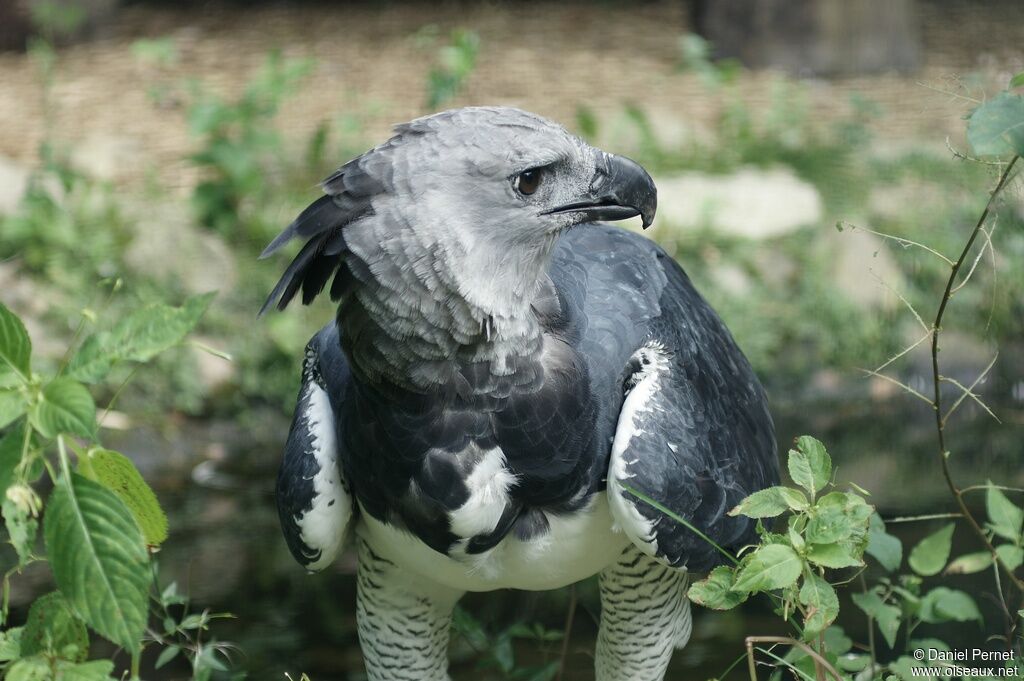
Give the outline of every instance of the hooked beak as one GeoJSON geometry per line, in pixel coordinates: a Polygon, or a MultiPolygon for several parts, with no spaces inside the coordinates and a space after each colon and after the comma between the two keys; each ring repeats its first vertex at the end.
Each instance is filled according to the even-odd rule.
{"type": "Polygon", "coordinates": [[[641,215],[644,230],[653,223],[657,206],[657,189],[651,177],[640,165],[628,158],[599,151],[597,168],[588,191],[580,200],[547,211],[543,214],[580,213],[585,221],[615,221],[641,215]]]}

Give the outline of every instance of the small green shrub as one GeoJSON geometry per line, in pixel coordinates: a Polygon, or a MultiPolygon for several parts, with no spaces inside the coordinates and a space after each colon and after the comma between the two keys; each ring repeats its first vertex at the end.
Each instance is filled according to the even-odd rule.
{"type": "Polygon", "coordinates": [[[30,338],[21,320],[0,303],[0,489],[3,493],[2,510],[7,538],[15,554],[15,565],[4,574],[0,612],[0,665],[9,681],[76,679],[95,681],[114,678],[114,660],[90,658],[90,631],[112,642],[131,656],[131,678],[138,679],[141,655],[147,644],[164,647],[155,664],[162,667],[183,651],[189,658],[195,679],[208,680],[213,670],[227,670],[222,656],[226,645],[203,638],[212,620],[224,615],[191,612],[174,584],[160,589],[152,553],[168,538],[167,520],[154,494],[129,458],[100,444],[98,410],[87,385],[102,381],[117,363],[144,363],[183,340],[206,310],[212,295],[191,298],[179,308],[155,303],[132,312],[111,326],[89,333],[55,373],[36,373],[30,338]],[[24,626],[10,627],[8,608],[12,579],[33,563],[46,563],[58,590],[34,600],[24,626]],[[38,490],[45,474],[53,490],[44,501],[38,490]],[[37,537],[44,508],[42,550],[37,537]],[[159,630],[148,627],[151,619],[163,623],[159,630]]]}

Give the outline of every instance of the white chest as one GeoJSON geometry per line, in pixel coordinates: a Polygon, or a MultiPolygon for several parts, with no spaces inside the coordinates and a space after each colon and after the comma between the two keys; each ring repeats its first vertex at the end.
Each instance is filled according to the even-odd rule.
{"type": "Polygon", "coordinates": [[[380,522],[365,512],[361,514],[357,531],[375,552],[403,569],[460,590],[485,591],[507,588],[542,590],[558,588],[584,579],[598,572],[617,558],[629,542],[626,535],[615,529],[608,505],[606,493],[594,494],[583,508],[568,515],[546,514],[550,529],[540,537],[524,541],[508,535],[494,548],[480,554],[447,556],[433,550],[407,532],[380,522]]]}

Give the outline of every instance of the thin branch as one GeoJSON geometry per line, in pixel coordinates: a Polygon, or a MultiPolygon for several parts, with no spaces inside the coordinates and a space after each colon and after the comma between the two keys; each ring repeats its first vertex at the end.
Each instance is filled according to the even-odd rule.
{"type": "Polygon", "coordinates": [[[934,406],[931,400],[920,392],[901,382],[885,374],[865,369],[861,369],[862,372],[868,375],[883,379],[901,388],[910,394],[918,398],[931,406],[934,406]]]}
{"type": "Polygon", "coordinates": [[[932,332],[929,328],[928,332],[919,339],[895,355],[891,357],[878,367],[871,373],[878,374],[894,362],[898,360],[916,348],[926,340],[930,338],[932,332]]]}
{"type": "Polygon", "coordinates": [[[571,633],[573,627],[574,617],[577,605],[577,597],[575,585],[570,585],[570,601],[568,606],[560,655],[556,681],[562,681],[566,666],[567,657],[568,657],[571,633]]]}
{"type": "Polygon", "coordinates": [[[973,389],[981,382],[992,368],[997,360],[999,355],[997,351],[989,363],[969,387],[965,388],[958,382],[947,377],[941,377],[945,382],[949,382],[961,388],[962,393],[946,413],[942,420],[944,425],[964,400],[969,396],[975,399],[997,422],[1001,422],[981,400],[973,393],[973,389]]]}
{"type": "Polygon", "coordinates": [[[939,364],[939,339],[945,312],[951,297],[953,287],[960,269],[970,252],[989,215],[996,200],[1010,179],[1014,168],[1020,157],[1015,155],[1003,171],[957,260],[952,266],[934,321],[931,350],[932,364],[932,378],[934,399],[932,405],[934,411],[937,438],[938,454],[944,479],[962,514],[976,535],[996,562],[1019,591],[1024,593],[1024,580],[1016,576],[996,551],[994,546],[981,525],[968,508],[961,491],[953,480],[949,464],[949,452],[946,446],[942,405],[941,385],[942,383],[939,364]]]}
{"type": "Polygon", "coordinates": [[[965,395],[973,400],[984,410],[998,423],[1002,423],[1001,421],[981,399],[978,395],[955,379],[951,378],[952,377],[941,376],[940,381],[954,385],[962,391],[962,396],[965,395]]]}
{"type": "Polygon", "coordinates": [[[980,100],[951,91],[945,90],[925,83],[920,81],[915,81],[915,84],[938,93],[943,94],[956,99],[960,99],[973,104],[978,105],[982,103],[980,100]]]}
{"type": "Polygon", "coordinates": [[[885,524],[896,523],[915,522],[928,521],[942,519],[958,519],[963,518],[963,514],[959,513],[940,513],[936,514],[930,514],[911,516],[902,516],[884,520],[885,524]]]}
{"type": "Polygon", "coordinates": [[[990,233],[982,227],[980,231],[985,237],[985,241],[975,257],[969,270],[963,279],[951,290],[951,295],[955,294],[969,282],[977,267],[980,261],[983,257],[987,249],[992,248],[992,243],[990,233]]]}
{"type": "MultiPolygon", "coordinates": [[[[831,664],[831,663],[812,648],[806,644],[798,640],[791,637],[771,636],[750,636],[745,639],[748,651],[748,656],[751,660],[750,666],[753,670],[753,644],[758,643],[778,643],[798,647],[811,657],[815,661],[816,665],[820,665],[837,681],[843,681],[842,677],[831,664]]],[[[782,660],[769,651],[764,651],[777,659],[782,660]]]]}
{"type": "Polygon", "coordinates": [[[961,493],[965,493],[975,491],[980,491],[984,490],[995,489],[1006,492],[1020,493],[1024,493],[1024,488],[1013,487],[993,484],[986,484],[984,485],[972,485],[961,489],[961,493]]]}
{"type": "Polygon", "coordinates": [[[865,227],[856,225],[852,223],[845,223],[852,231],[861,230],[896,242],[904,246],[916,246],[938,257],[951,266],[955,263],[952,260],[934,249],[922,243],[887,233],[882,232],[865,227]]]}
{"type": "Polygon", "coordinates": [[[931,329],[926,323],[910,302],[897,290],[872,271],[872,274],[878,283],[887,289],[899,298],[910,311],[923,329],[927,331],[930,335],[931,329]]]}

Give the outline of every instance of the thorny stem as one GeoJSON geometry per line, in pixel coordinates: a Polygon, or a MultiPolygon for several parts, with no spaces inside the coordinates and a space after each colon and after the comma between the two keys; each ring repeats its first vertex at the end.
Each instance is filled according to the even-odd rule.
{"type": "Polygon", "coordinates": [[[945,312],[952,295],[958,273],[983,227],[997,198],[1008,182],[1019,156],[1014,156],[1004,169],[979,218],[957,260],[953,264],[934,320],[931,347],[933,394],[932,406],[934,411],[939,452],[943,477],[963,516],[997,563],[1019,591],[1024,592],[1024,581],[1016,576],[999,556],[984,530],[969,509],[963,498],[963,492],[953,480],[949,465],[949,453],[946,447],[945,434],[945,422],[942,411],[941,392],[942,379],[939,367],[939,338],[945,312]]]}

